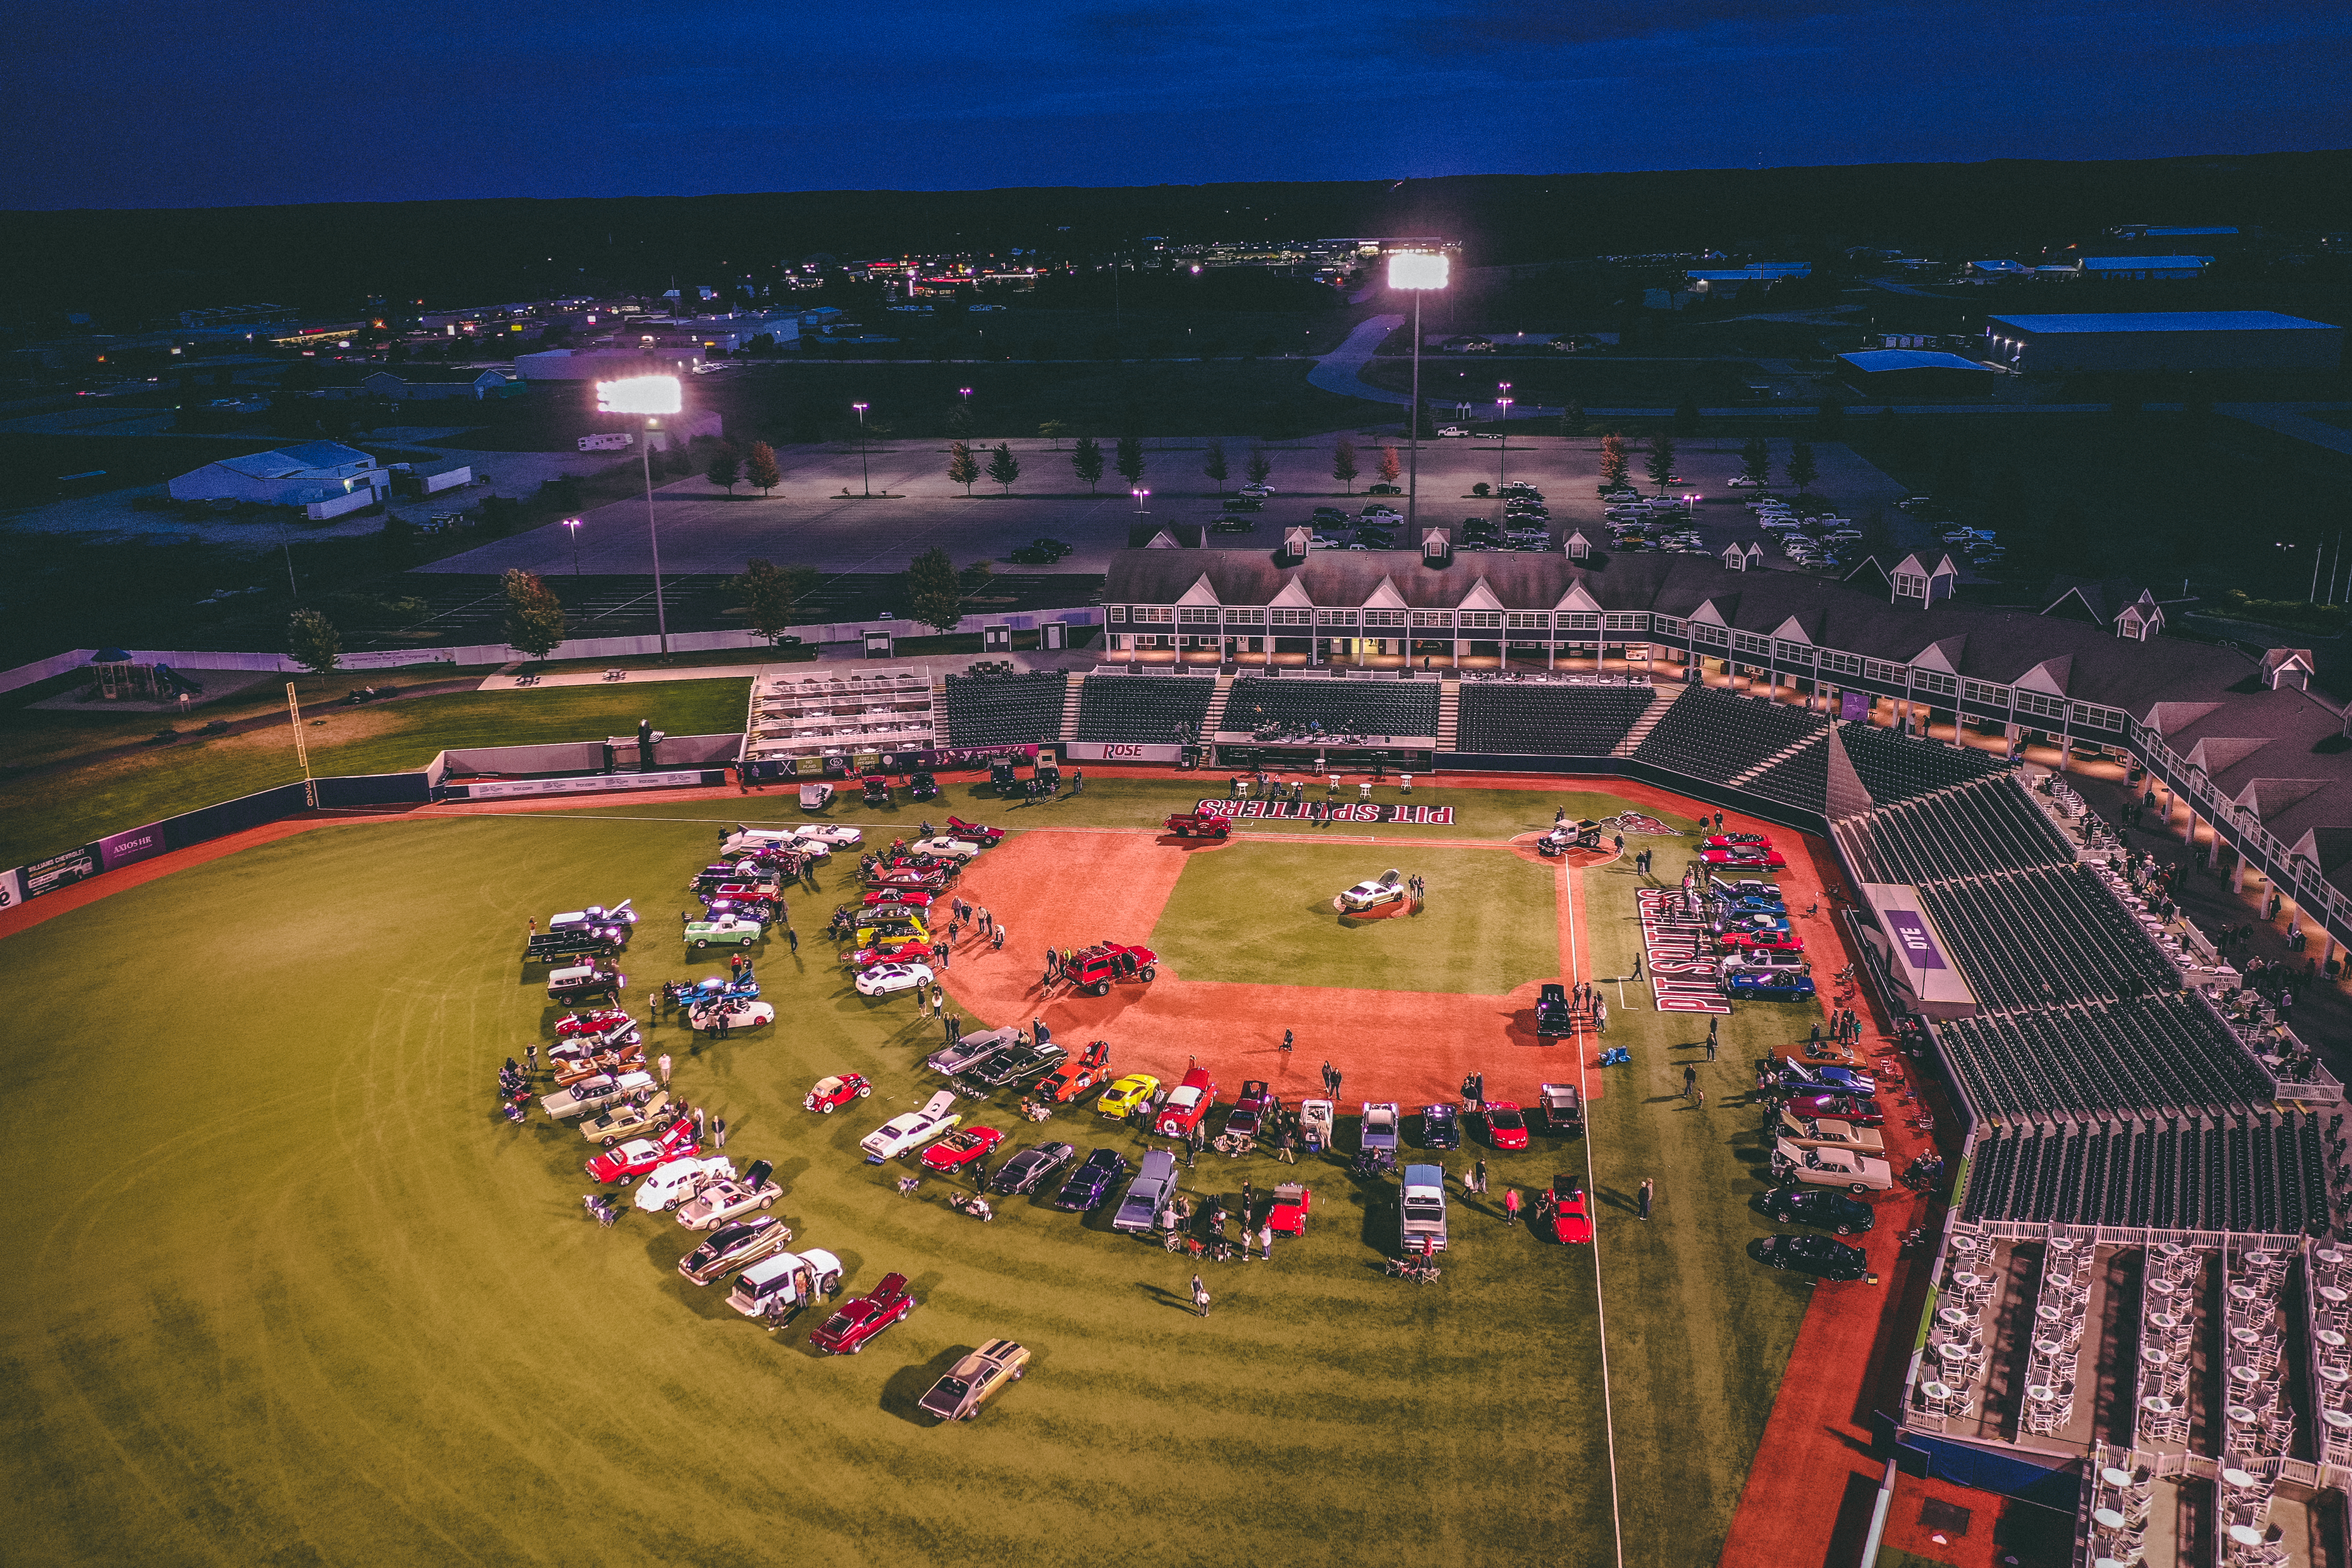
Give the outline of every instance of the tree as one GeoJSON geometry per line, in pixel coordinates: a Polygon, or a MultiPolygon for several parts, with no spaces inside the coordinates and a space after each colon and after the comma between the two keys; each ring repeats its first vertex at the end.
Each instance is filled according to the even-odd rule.
{"type": "Polygon", "coordinates": [[[1674,476],[1675,453],[1675,442],[1667,432],[1661,430],[1653,437],[1645,464],[1645,472],[1653,482],[1657,485],[1662,495],[1674,476]]]}
{"type": "Polygon", "coordinates": [[[1218,486],[1220,493],[1223,493],[1229,473],[1227,455],[1221,440],[1212,438],[1204,449],[1202,473],[1218,486]]]}
{"type": "Polygon", "coordinates": [[[1357,450],[1353,443],[1343,437],[1336,442],[1333,450],[1332,476],[1347,488],[1347,493],[1352,495],[1352,483],[1360,472],[1357,450]]]}
{"type": "Polygon", "coordinates": [[[1088,484],[1091,494],[1095,491],[1104,472],[1103,454],[1098,443],[1092,437],[1080,437],[1073,450],[1073,469],[1078,479],[1088,484]]]}
{"type": "Polygon", "coordinates": [[[1382,447],[1376,468],[1382,483],[1393,486],[1398,482],[1402,469],[1396,448],[1391,446],[1382,447]]]}
{"type": "Polygon", "coordinates": [[[964,483],[969,497],[973,484],[980,476],[980,468],[968,445],[960,440],[951,443],[947,473],[950,482],[964,483]]]}
{"type": "Polygon", "coordinates": [[[748,482],[761,488],[764,496],[780,483],[782,476],[775,453],[772,446],[763,441],[752,443],[749,456],[746,475],[748,482]]]}
{"type": "Polygon", "coordinates": [[[1673,417],[1675,432],[1683,435],[1696,435],[1700,422],[1700,410],[1695,399],[1686,395],[1677,405],[1673,417]]]}
{"type": "Polygon", "coordinates": [[[935,547],[912,560],[904,578],[908,609],[913,618],[944,634],[953,632],[961,618],[962,586],[952,563],[944,549],[935,547]]]}
{"type": "Polygon", "coordinates": [[[1246,471],[1249,481],[1254,485],[1264,485],[1270,477],[1273,466],[1270,455],[1263,447],[1253,445],[1247,461],[1246,471]]]}
{"type": "Polygon", "coordinates": [[[814,589],[820,578],[816,569],[803,565],[779,568],[764,558],[749,559],[744,574],[728,581],[728,591],[743,595],[747,618],[751,628],[772,642],[782,636],[795,621],[794,610],[798,601],[814,589]]]}
{"type": "Polygon", "coordinates": [[[1123,435],[1117,439],[1114,467],[1131,486],[1139,484],[1145,471],[1144,453],[1140,438],[1132,435],[1123,435]]]}
{"type": "Polygon", "coordinates": [[[1811,444],[1800,441],[1791,443],[1787,467],[1789,479],[1797,489],[1801,495],[1806,492],[1812,481],[1819,477],[1811,444]]]}
{"type": "Polygon", "coordinates": [[[565,639],[565,615],[561,601],[539,575],[516,567],[504,574],[504,590],[508,602],[505,627],[507,644],[530,657],[542,658],[565,639]]]}
{"type": "Polygon", "coordinates": [[[733,484],[740,482],[740,459],[735,448],[728,443],[716,443],[709,454],[706,474],[710,483],[726,488],[730,495],[733,484]]]}
{"type": "Polygon", "coordinates": [[[1622,487],[1626,482],[1628,472],[1628,461],[1623,437],[1613,432],[1603,437],[1601,443],[1601,479],[1607,488],[1613,489],[1622,487]]]}
{"type": "Polygon", "coordinates": [[[315,609],[299,609],[290,616],[287,634],[288,651],[294,659],[315,675],[326,676],[337,667],[341,650],[340,632],[326,616],[315,609]]]}
{"type": "Polygon", "coordinates": [[[1068,427],[1065,422],[1057,420],[1048,420],[1041,423],[1038,427],[1039,436],[1053,444],[1052,449],[1059,450],[1059,442],[1066,435],[1068,427]]]}
{"type": "Polygon", "coordinates": [[[1770,476],[1770,453],[1769,441],[1761,436],[1751,436],[1742,445],[1742,476],[1759,485],[1769,484],[1770,476]]]}
{"type": "Polygon", "coordinates": [[[1007,443],[1000,443],[994,448],[987,467],[987,472],[992,480],[1000,484],[1005,495],[1009,496],[1011,484],[1017,479],[1021,472],[1021,464],[1007,443]]]}
{"type": "Polygon", "coordinates": [[[1565,437],[1575,437],[1583,434],[1587,416],[1580,403],[1571,398],[1563,409],[1560,416],[1559,434],[1565,437]]]}
{"type": "Polygon", "coordinates": [[[961,441],[969,439],[974,432],[974,423],[968,399],[959,398],[958,404],[950,409],[947,423],[948,433],[951,438],[961,441]]]}

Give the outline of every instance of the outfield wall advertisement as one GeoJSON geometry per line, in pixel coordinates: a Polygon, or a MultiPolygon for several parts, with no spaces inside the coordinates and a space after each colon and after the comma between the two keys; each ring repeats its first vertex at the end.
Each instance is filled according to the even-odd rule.
{"type": "Polygon", "coordinates": [[[0,871],[0,910],[26,902],[27,896],[23,868],[11,868],[0,871]]]}
{"type": "Polygon", "coordinates": [[[159,822],[135,829],[109,836],[95,844],[102,869],[109,870],[161,854],[166,848],[163,825],[159,822]]]}
{"type": "Polygon", "coordinates": [[[29,864],[22,869],[26,897],[39,897],[98,874],[101,868],[96,846],[86,845],[29,864]]]}
{"type": "Polygon", "coordinates": [[[1712,935],[1705,920],[1692,912],[1680,888],[1643,889],[1636,892],[1637,912],[1655,1005],[1661,1011],[1728,1016],[1733,1010],[1719,990],[1712,935]]]}
{"type": "Polygon", "coordinates": [[[1395,804],[1353,803],[1325,803],[1301,800],[1281,801],[1214,797],[1199,800],[1196,809],[1198,815],[1231,817],[1371,824],[1454,826],[1454,807],[1395,804]]]}
{"type": "Polygon", "coordinates": [[[1067,759],[1074,762],[1115,762],[1174,764],[1181,762],[1184,748],[1180,744],[1071,742],[1064,743],[1063,750],[1067,759]]]}
{"type": "Polygon", "coordinates": [[[459,786],[466,799],[478,799],[574,793],[597,793],[670,787],[694,787],[708,782],[703,770],[657,773],[603,775],[570,778],[477,782],[459,786]]]}

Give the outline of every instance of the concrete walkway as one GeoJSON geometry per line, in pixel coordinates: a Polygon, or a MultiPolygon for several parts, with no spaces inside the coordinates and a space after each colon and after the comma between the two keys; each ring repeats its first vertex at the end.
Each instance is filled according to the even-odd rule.
{"type": "Polygon", "coordinates": [[[568,670],[528,677],[514,672],[522,667],[511,664],[482,680],[478,689],[487,692],[562,687],[642,685],[685,680],[728,679],[753,679],[804,666],[778,664],[761,665],[746,664],[692,667],[676,668],[614,665],[617,679],[600,669],[568,670]]]}
{"type": "Polygon", "coordinates": [[[1366,318],[1339,347],[1318,360],[1307,377],[1310,384],[1337,395],[1402,406],[1410,402],[1409,395],[1373,386],[1360,380],[1360,370],[1372,361],[1381,344],[1408,320],[1404,315],[1385,313],[1366,318]]]}

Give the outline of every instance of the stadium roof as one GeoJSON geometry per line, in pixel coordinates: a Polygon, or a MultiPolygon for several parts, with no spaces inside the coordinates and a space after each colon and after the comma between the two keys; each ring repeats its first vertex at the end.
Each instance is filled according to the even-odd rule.
{"type": "Polygon", "coordinates": [[[2262,331],[2295,330],[2340,330],[2328,324],[2266,310],[2132,312],[2074,314],[1990,315],[1987,320],[2033,333],[2065,333],[2262,331]]]}
{"type": "Polygon", "coordinates": [[[1939,352],[1887,349],[1853,352],[1841,354],[1840,358],[1868,373],[1927,369],[1964,371],[1990,374],[1989,367],[1959,355],[1939,352]]]}

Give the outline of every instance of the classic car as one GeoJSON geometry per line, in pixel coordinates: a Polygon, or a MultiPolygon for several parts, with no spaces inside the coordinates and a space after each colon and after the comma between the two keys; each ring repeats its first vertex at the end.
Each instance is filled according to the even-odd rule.
{"type": "Polygon", "coordinates": [[[986,1157],[1003,1142],[1005,1133],[992,1127],[974,1125],[962,1127],[940,1138],[923,1150],[919,1161],[922,1168],[936,1173],[949,1173],[986,1157]]]}
{"type": "Polygon", "coordinates": [[[828,1251],[811,1249],[804,1253],[778,1252],[739,1275],[728,1299],[729,1305],[746,1316],[795,1315],[819,1296],[837,1292],[845,1268],[839,1259],[828,1251]]]}
{"type": "Polygon", "coordinates": [[[883,996],[910,990],[919,984],[929,984],[933,978],[933,972],[927,964],[893,962],[877,965],[859,973],[856,977],[855,989],[861,994],[868,996],[883,996]]]}
{"type": "Polygon", "coordinates": [[[1112,1083],[1097,1102],[1097,1112],[1106,1116],[1122,1119],[1132,1115],[1139,1107],[1149,1105],[1160,1088],[1160,1080],[1151,1074],[1132,1073],[1121,1077],[1112,1083]]]}
{"type": "Polygon", "coordinates": [[[1008,1026],[963,1035],[926,1059],[926,1067],[949,1077],[957,1076],[983,1062],[997,1052],[1010,1048],[1025,1037],[1022,1030],[1008,1026]]]}
{"type": "Polygon", "coordinates": [[[1112,1222],[1114,1229],[1129,1233],[1142,1233],[1154,1229],[1175,1188],[1177,1173],[1174,1155],[1166,1150],[1149,1150],[1142,1157],[1138,1173],[1127,1188],[1112,1222]]]}
{"type": "Polygon", "coordinates": [[[782,1185],[772,1179],[772,1163],[758,1160],[740,1175],[724,1175],[703,1185],[699,1191],[677,1208],[678,1222],[688,1230],[707,1230],[749,1214],[751,1209],[769,1207],[782,1193],[782,1185]]]}
{"type": "Polygon", "coordinates": [[[772,1254],[791,1241],[793,1231],[782,1220],[761,1214],[719,1228],[679,1261],[678,1272],[698,1287],[772,1254]]]}
{"type": "Polygon", "coordinates": [[[710,1184],[734,1173],[732,1163],[722,1154],[708,1158],[677,1158],[662,1163],[644,1178],[634,1195],[634,1206],[649,1213],[673,1210],[710,1184]]]}
{"type": "Polygon", "coordinates": [[[1433,1150],[1450,1150],[1459,1148],[1461,1140],[1459,1110],[1451,1102],[1427,1105],[1422,1113],[1420,1143],[1423,1147],[1433,1150]]]}
{"type": "Polygon", "coordinates": [[[586,1165],[589,1174],[599,1183],[623,1182],[650,1172],[668,1161],[693,1156],[698,1150],[690,1122],[680,1120],[654,1138],[634,1139],[592,1157],[586,1165]]]}
{"type": "Polygon", "coordinates": [[[862,831],[856,827],[824,823],[803,825],[796,829],[795,837],[801,840],[835,847],[856,846],[862,842],[862,831]]]}
{"type": "Polygon", "coordinates": [[[1360,1148],[1365,1152],[1393,1159],[1400,1146],[1401,1116],[1396,1102],[1366,1102],[1362,1105],[1360,1135],[1360,1148]]]}
{"type": "Polygon", "coordinates": [[[1701,849],[1701,858],[1708,866],[1727,867],[1735,868],[1780,870],[1785,868],[1787,863],[1783,856],[1776,850],[1759,846],[1745,845],[1733,847],[1701,849]]]}
{"type": "Polygon", "coordinates": [[[1404,903],[1409,896],[1401,872],[1391,868],[1375,879],[1361,881],[1338,894],[1333,900],[1334,908],[1345,914],[1361,914],[1388,905],[1404,903]]]}
{"type": "Polygon", "coordinates": [[[1704,837],[1701,844],[1703,848],[1724,848],[1748,846],[1767,849],[1773,847],[1773,842],[1769,836],[1760,832],[1731,831],[1714,833],[1704,837]]]}
{"type": "Polygon", "coordinates": [[[961,860],[972,859],[981,853],[982,846],[973,842],[942,836],[917,841],[909,847],[913,853],[961,860]]]}
{"type": "Polygon", "coordinates": [[[1878,1129],[1856,1126],[1838,1120],[1803,1118],[1782,1110],[1774,1131],[1778,1140],[1801,1147],[1836,1147],[1884,1157],[1884,1139],[1878,1129]]]}
{"type": "Polygon", "coordinates": [[[1281,1100],[1273,1094],[1266,1080],[1246,1080],[1214,1143],[1219,1150],[1229,1153],[1245,1152],[1254,1148],[1268,1116],[1280,1110],[1281,1100]]]}
{"type": "Polygon", "coordinates": [[[1401,1251],[1409,1256],[1417,1253],[1425,1257],[1446,1248],[1448,1240],[1444,1167],[1435,1164],[1412,1163],[1405,1165],[1402,1179],[1399,1217],[1401,1251]]]}
{"type": "Polygon", "coordinates": [[[568,1088],[601,1075],[618,1075],[643,1069],[646,1061],[643,1044],[634,1042],[601,1049],[581,1037],[551,1048],[547,1058],[550,1070],[558,1088],[568,1088]]]}
{"type": "Polygon", "coordinates": [[[951,1091],[943,1089],[934,1094],[923,1108],[895,1117],[860,1142],[871,1163],[904,1154],[953,1130],[962,1120],[952,1109],[956,1097],[951,1091]]]}
{"type": "Polygon", "coordinates": [[[1801,1117],[1828,1117],[1860,1126],[1881,1127],[1885,1121],[1885,1112],[1877,1100],[1849,1094],[1799,1094],[1787,1100],[1786,1109],[1801,1117]]]}
{"type": "Polygon", "coordinates": [[[1724,930],[1717,937],[1717,945],[1727,949],[1750,952],[1801,954],[1805,946],[1802,937],[1789,927],[1746,927],[1724,930]]]}
{"type": "Polygon", "coordinates": [[[1070,1212],[1090,1211],[1107,1200],[1129,1169],[1123,1156],[1112,1149],[1097,1148],[1065,1180],[1055,1200],[1055,1207],[1070,1212]]]}
{"type": "Polygon", "coordinates": [[[1074,1146],[1067,1142],[1052,1142],[1025,1148],[1003,1163],[990,1179],[990,1189],[999,1194],[1014,1194],[1029,1193],[1048,1177],[1066,1165],[1076,1154],[1074,1146]]]}
{"type": "MultiPolygon", "coordinates": [[[[894,907],[900,911],[927,911],[939,897],[937,893],[917,889],[873,889],[864,894],[861,902],[867,910],[878,911],[886,908],[894,907]]],[[[886,918],[877,912],[868,918],[886,918]]]]}
{"type": "Polygon", "coordinates": [[[1807,973],[1810,962],[1800,952],[1759,948],[1735,952],[1726,954],[1718,964],[1718,973],[1724,975],[1748,973],[1776,972],[1792,973],[1807,973]]]}
{"type": "Polygon", "coordinates": [[[1588,1195],[1581,1186],[1570,1175],[1556,1173],[1552,1181],[1547,1206],[1555,1240],[1562,1244],[1590,1243],[1593,1240],[1594,1229],[1588,1195]]]}
{"type": "Polygon", "coordinates": [[[962,1076],[968,1082],[991,1089],[1024,1084],[1045,1075],[1066,1058],[1067,1052],[1049,1040],[1044,1043],[1016,1043],[1000,1049],[970,1068],[962,1076]]]}
{"type": "Polygon", "coordinates": [[[1066,1103],[1109,1079],[1108,1065],[1109,1047],[1107,1040],[1097,1040],[1091,1043],[1082,1056],[1065,1059],[1037,1088],[1037,1098],[1056,1104],[1066,1103]]]}
{"type": "Polygon", "coordinates": [[[694,1006],[688,1013],[689,1025],[698,1030],[715,1031],[723,1022],[730,1031],[750,1029],[773,1024],[776,1011],[771,1004],[742,997],[726,997],[694,1006]]]}
{"type": "Polygon", "coordinates": [[[1780,1087],[1792,1095],[1810,1093],[1849,1093],[1864,1097],[1874,1096],[1878,1088],[1874,1076],[1861,1070],[1841,1067],[1801,1063],[1794,1056],[1784,1056],[1774,1065],[1786,1075],[1780,1087]],[[1811,1089],[1801,1087],[1809,1083],[1824,1086],[1811,1089]]]}
{"type": "Polygon", "coordinates": [[[1869,1205],[1842,1193],[1821,1187],[1791,1186],[1771,1190],[1759,1198],[1759,1206],[1773,1219],[1785,1223],[1803,1223],[1845,1235],[1872,1229],[1874,1224],[1874,1211],[1869,1205]]]}
{"type": "Polygon", "coordinates": [[[656,1090],[640,1106],[625,1100],[611,1106],[600,1115],[581,1123],[580,1130],[584,1137],[609,1149],[651,1127],[665,1118],[668,1100],[667,1092],[656,1090]]]}
{"type": "Polygon", "coordinates": [[[1536,1015],[1537,1031],[1538,1038],[1552,1038],[1571,1035],[1575,1028],[1574,1014],[1570,1005],[1564,984],[1544,983],[1540,988],[1536,1015]]]}
{"type": "Polygon", "coordinates": [[[749,948],[764,937],[765,926],[757,920],[735,913],[726,913],[712,921],[690,921],[684,926],[684,939],[689,946],[698,951],[715,946],[749,948]]]}
{"type": "Polygon", "coordinates": [[[1490,1144],[1499,1151],[1523,1150],[1528,1146],[1528,1129],[1520,1107],[1515,1102],[1490,1100],[1483,1104],[1481,1113],[1490,1144]]]}
{"type": "Polygon", "coordinates": [[[1194,1131],[1215,1100],[1215,1087],[1206,1069],[1195,1067],[1188,1071],[1177,1089],[1171,1091],[1153,1120],[1153,1132],[1165,1137],[1188,1137],[1194,1131]]]}
{"type": "Polygon", "coordinates": [[[1163,821],[1163,831],[1181,838],[1194,837],[1225,839],[1231,835],[1231,820],[1222,815],[1188,812],[1169,815],[1163,821]]]}
{"type": "Polygon", "coordinates": [[[548,976],[548,994],[551,1001],[559,1004],[575,1003],[594,995],[617,996],[626,988],[626,975],[609,967],[592,963],[551,971],[548,976]]]}
{"type": "Polygon", "coordinates": [[[983,848],[995,847],[1004,837],[1004,830],[970,823],[951,815],[948,817],[948,826],[950,835],[958,838],[977,843],[983,848]]]}
{"type": "Polygon", "coordinates": [[[1549,1130],[1559,1132],[1579,1132],[1584,1126],[1583,1098],[1579,1085],[1564,1083],[1545,1083],[1540,1086],[1538,1107],[1549,1130]]]}
{"type": "Polygon", "coordinates": [[[1722,986],[1727,994],[1735,1000],[1809,1001],[1815,994],[1814,981],[1806,973],[1772,970],[1736,972],[1724,977],[1722,986]]]}
{"type": "Polygon", "coordinates": [[[866,1343],[888,1327],[903,1320],[918,1305],[903,1273],[887,1273],[869,1294],[845,1301],[809,1336],[810,1348],[831,1354],[856,1354],[866,1343]]]}
{"type": "Polygon", "coordinates": [[[1011,1340],[992,1340],[961,1359],[919,1400],[920,1408],[944,1421],[967,1420],[975,1416],[984,1401],[1010,1382],[1022,1378],[1031,1352],[1011,1340]]]}
{"type": "Polygon", "coordinates": [[[1780,1234],[1764,1238],[1759,1245],[1759,1259],[1773,1268],[1800,1270],[1831,1281],[1851,1281],[1864,1279],[1870,1270],[1866,1253],[1824,1236],[1803,1234],[1780,1234]]]}
{"type": "Polygon", "coordinates": [[[1311,1189],[1302,1184],[1286,1183],[1276,1186],[1266,1223],[1277,1233],[1295,1237],[1304,1234],[1312,1203],[1311,1189]]]}
{"type": "Polygon", "coordinates": [[[1156,954],[1150,949],[1105,942],[1076,953],[1063,973],[1071,985],[1097,996],[1107,994],[1114,980],[1132,980],[1148,983],[1155,977],[1156,954]]]}
{"type": "Polygon", "coordinates": [[[1769,1164],[1774,1176],[1811,1185],[1842,1186],[1853,1193],[1892,1188],[1895,1180],[1888,1162],[1837,1147],[1802,1148],[1783,1139],[1777,1141],[1769,1164]]]}
{"type": "Polygon", "coordinates": [[[855,969],[868,969],[882,963],[919,962],[934,956],[937,950],[929,943],[917,939],[908,938],[886,944],[856,948],[840,955],[843,964],[855,969]]]}
{"type": "Polygon", "coordinates": [[[600,1074],[539,1098],[541,1107],[551,1119],[559,1121],[603,1109],[642,1089],[651,1089],[655,1084],[651,1075],[641,1071],[620,1075],[600,1074]]]}
{"type": "Polygon", "coordinates": [[[603,1041],[618,1033],[635,1033],[637,1028],[635,1021],[626,1010],[615,1007],[571,1012],[556,1023],[554,1033],[559,1041],[579,1037],[603,1041]]]}
{"type": "Polygon", "coordinates": [[[870,1084],[858,1073],[829,1076],[817,1081],[804,1100],[803,1109],[827,1114],[853,1100],[869,1097],[872,1091],[870,1084]]]}

